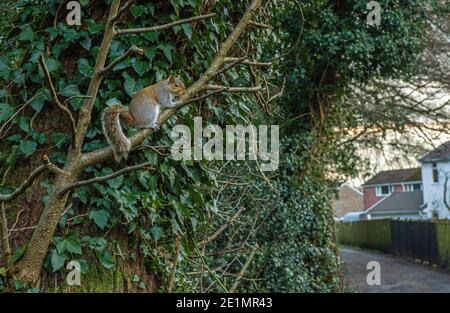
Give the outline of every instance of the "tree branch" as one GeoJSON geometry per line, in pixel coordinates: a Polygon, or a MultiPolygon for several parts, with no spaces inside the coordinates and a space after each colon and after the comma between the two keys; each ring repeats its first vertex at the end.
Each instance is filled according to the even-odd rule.
{"type": "Polygon", "coordinates": [[[449,179],[449,174],[447,173],[445,173],[445,177],[443,195],[443,200],[444,204],[449,211],[450,211],[450,205],[447,200],[447,187],[449,179]]]}
{"type": "Polygon", "coordinates": [[[79,98],[89,99],[92,97],[85,95],[76,95],[72,96],[64,100],[63,105],[65,108],[67,105],[71,100],[79,98]]]}
{"type": "Polygon", "coordinates": [[[22,182],[23,183],[10,194],[0,194],[0,201],[6,202],[14,199],[24,192],[31,186],[36,178],[43,172],[47,169],[49,169],[59,174],[66,173],[51,163],[46,155],[42,155],[42,160],[44,163],[31,172],[31,173],[26,180],[22,182]]]}
{"type": "Polygon", "coordinates": [[[8,228],[6,215],[5,208],[5,202],[1,200],[0,205],[0,227],[1,245],[2,251],[3,265],[7,268],[10,264],[11,253],[11,249],[8,237],[8,228]]]}
{"type": "Polygon", "coordinates": [[[93,178],[86,180],[76,182],[66,186],[58,192],[61,195],[72,189],[79,187],[102,182],[112,179],[130,172],[133,171],[141,169],[151,165],[152,162],[147,162],[140,164],[126,167],[113,173],[103,176],[93,178]]]}
{"type": "Polygon", "coordinates": [[[249,26],[256,27],[254,28],[259,28],[272,29],[272,26],[267,24],[254,21],[250,21],[249,24],[249,26]]]}
{"type": "MultiPolygon", "coordinates": [[[[270,66],[274,63],[272,62],[260,62],[248,60],[246,57],[241,63],[246,65],[263,66],[270,66]]],[[[228,57],[226,58],[225,59],[225,63],[232,63],[238,61],[236,60],[240,60],[240,58],[234,57],[228,57]]]]}
{"type": "Polygon", "coordinates": [[[76,126],[75,120],[71,112],[68,108],[61,104],[61,103],[58,97],[55,89],[49,72],[43,54],[41,54],[39,58],[39,62],[44,72],[47,85],[51,93],[52,99],[56,106],[68,116],[70,122],[72,137],[71,136],[72,140],[71,142],[73,148],[75,143],[76,128],[75,124],[76,126]]]}
{"type": "Polygon", "coordinates": [[[199,243],[202,245],[203,245],[213,241],[219,237],[228,227],[234,220],[236,220],[245,209],[245,207],[241,207],[230,219],[210,236],[208,237],[204,240],[199,243]]]}
{"type": "Polygon", "coordinates": [[[254,250],[253,250],[247,259],[240,272],[239,273],[237,278],[233,284],[229,291],[230,293],[234,293],[238,286],[242,278],[249,266],[255,254],[258,250],[258,246],[257,244],[254,250]]]}
{"type": "Polygon", "coordinates": [[[143,55],[144,52],[143,49],[136,47],[138,46],[132,45],[126,52],[126,53],[112,61],[109,65],[99,71],[98,73],[101,77],[105,75],[110,71],[117,65],[123,61],[127,58],[132,54],[136,54],[143,55]]]}
{"type": "Polygon", "coordinates": [[[128,1],[121,7],[116,15],[109,20],[110,23],[114,23],[117,22],[118,18],[119,20],[121,16],[134,2],[134,0],[129,0],[131,1],[128,1]]]}
{"type": "Polygon", "coordinates": [[[122,29],[116,30],[115,35],[119,35],[118,36],[126,34],[137,34],[147,32],[152,32],[161,30],[174,27],[175,26],[195,21],[210,18],[216,16],[215,12],[209,14],[201,15],[194,17],[184,19],[165,24],[151,27],[142,28],[122,29]]]}
{"type": "MultiPolygon", "coordinates": [[[[223,68],[214,75],[214,77],[216,77],[234,67],[239,64],[243,63],[247,58],[247,56],[243,56],[245,57],[237,58],[232,58],[235,59],[231,62],[228,62],[231,64],[229,64],[223,68]]],[[[225,58],[224,61],[226,64],[226,59],[228,58],[225,58]]]]}
{"type": "Polygon", "coordinates": [[[172,267],[172,271],[171,276],[168,287],[168,293],[172,293],[173,286],[175,277],[176,275],[176,271],[178,263],[179,254],[180,248],[180,244],[181,238],[179,237],[177,237],[176,241],[175,256],[172,267]]]}
{"type": "Polygon", "coordinates": [[[222,91],[225,90],[228,92],[255,92],[259,91],[263,89],[261,86],[243,87],[232,87],[217,85],[208,85],[204,88],[207,90],[218,90],[222,91]]]}
{"type": "Polygon", "coordinates": [[[188,104],[199,101],[217,94],[228,91],[228,88],[224,88],[222,89],[218,89],[209,93],[207,93],[201,96],[194,98],[192,98],[188,100],[181,103],[182,104],[178,106],[181,107],[182,107],[188,104]]]}

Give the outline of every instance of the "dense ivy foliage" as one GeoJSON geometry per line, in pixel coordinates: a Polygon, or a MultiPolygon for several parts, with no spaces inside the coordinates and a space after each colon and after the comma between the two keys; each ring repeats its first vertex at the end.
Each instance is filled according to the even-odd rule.
{"type": "MultiPolygon", "coordinates": [[[[330,200],[339,182],[354,172],[358,161],[353,152],[355,148],[351,142],[339,145],[342,140],[336,129],[357,126],[356,118],[346,107],[342,100],[349,91],[350,84],[365,84],[369,78],[398,78],[413,75],[423,46],[422,31],[426,17],[421,9],[426,3],[422,1],[409,2],[393,1],[380,2],[383,9],[381,26],[377,28],[368,26],[365,22],[367,11],[365,1],[341,1],[337,4],[325,1],[302,1],[301,14],[297,5],[280,1],[274,10],[275,16],[272,22],[276,29],[286,30],[268,45],[267,55],[282,46],[289,54],[279,63],[278,82],[286,78],[286,89],[283,98],[272,107],[275,115],[263,119],[267,123],[281,125],[282,148],[280,167],[270,186],[261,178],[255,182],[258,191],[240,201],[255,209],[250,215],[252,219],[262,216],[263,223],[251,240],[247,239],[247,232],[239,230],[241,225],[229,230],[223,241],[217,243],[219,247],[227,246],[230,239],[236,237],[236,232],[241,233],[241,239],[248,249],[258,244],[260,248],[253,263],[251,279],[244,283],[240,290],[287,292],[337,291],[342,287],[339,279],[340,265],[336,257],[336,248],[334,244],[334,229],[330,206],[330,200]],[[304,18],[304,27],[300,27],[302,14],[304,18]],[[301,35],[300,44],[292,46],[298,39],[301,35]]],[[[217,265],[229,263],[236,256],[229,256],[220,261],[216,261],[217,265]]]]}
{"type": "MultiPolygon", "coordinates": [[[[160,290],[166,290],[172,267],[177,238],[181,238],[180,260],[175,287],[179,291],[227,291],[234,280],[220,273],[220,267],[231,262],[228,270],[238,274],[249,253],[214,254],[218,250],[258,248],[256,254],[239,287],[243,291],[339,291],[339,265],[333,240],[333,223],[329,203],[336,178],[353,170],[355,160],[349,156],[352,146],[336,146],[337,136],[333,127],[353,125],[354,121],[339,104],[351,81],[365,82],[368,77],[399,77],[410,74],[421,47],[421,30],[424,20],[420,9],[425,1],[380,1],[383,8],[382,26],[376,29],[365,24],[366,1],[308,1],[273,1],[266,12],[266,21],[273,25],[273,30],[255,30],[247,34],[234,52],[238,57],[245,48],[245,41],[252,42],[252,59],[266,61],[283,54],[264,75],[275,86],[285,81],[285,96],[271,103],[271,115],[264,113],[253,96],[228,94],[185,108],[144,144],[158,149],[143,148],[132,153],[129,164],[151,161],[152,168],[116,178],[106,183],[77,188],[72,195],[44,265],[48,273],[65,273],[64,265],[71,260],[79,260],[84,274],[96,269],[98,263],[112,272],[122,257],[122,240],[126,236],[129,254],[126,262],[133,262],[143,256],[147,270],[156,274],[162,282],[160,290]],[[276,172],[262,176],[255,164],[227,163],[200,161],[175,161],[167,154],[172,143],[168,133],[175,124],[186,124],[192,129],[194,116],[202,116],[206,124],[276,124],[281,126],[280,169],[276,172]],[[245,212],[214,242],[203,248],[198,245],[206,236],[218,229],[237,206],[246,206],[245,212]],[[237,171],[245,184],[233,183],[231,178],[237,171]],[[200,275],[188,274],[200,270],[200,275]]],[[[5,179],[0,186],[2,192],[8,192],[18,182],[7,174],[25,170],[23,164],[34,163],[45,151],[55,165],[63,165],[70,142],[66,125],[55,114],[38,65],[38,56],[43,53],[60,96],[67,99],[86,92],[103,31],[109,1],[82,1],[82,26],[68,26],[64,20],[64,9],[60,10],[58,1],[20,1],[13,25],[2,40],[0,55],[0,122],[12,125],[10,129],[1,129],[0,170],[5,179]]],[[[134,92],[171,74],[180,75],[189,86],[205,70],[219,45],[246,7],[245,1],[222,0],[209,7],[218,17],[191,25],[185,24],[166,31],[119,37],[113,41],[108,58],[109,62],[121,55],[133,44],[143,48],[145,55],[133,57],[120,64],[103,80],[83,151],[87,152],[106,146],[101,130],[100,115],[104,107],[117,103],[128,104],[134,92]]],[[[146,27],[201,13],[208,1],[194,0],[138,2],[132,6],[119,25],[124,28],[146,27]]],[[[219,78],[224,85],[250,85],[251,78],[245,68],[236,67],[219,78]]],[[[111,162],[86,169],[82,177],[105,175],[122,166],[111,162]]],[[[13,260],[18,260],[24,252],[26,241],[18,240],[13,260]]],[[[73,98],[67,103],[75,113],[81,108],[82,99],[73,98]]],[[[39,185],[49,193],[52,189],[50,174],[39,185]]],[[[140,288],[146,289],[142,277],[136,276],[131,280],[140,288]]],[[[10,210],[8,220],[15,221],[18,211],[10,210]]],[[[45,204],[48,196],[44,194],[41,201],[45,204]]]]}

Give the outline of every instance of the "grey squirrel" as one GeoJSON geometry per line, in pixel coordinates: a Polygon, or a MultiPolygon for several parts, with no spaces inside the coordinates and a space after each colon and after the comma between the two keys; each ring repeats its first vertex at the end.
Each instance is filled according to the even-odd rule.
{"type": "Polygon", "coordinates": [[[169,76],[169,78],[142,89],[133,95],[128,111],[121,105],[117,104],[105,109],[102,118],[102,125],[104,134],[107,140],[112,147],[114,155],[114,159],[119,162],[123,159],[127,159],[131,146],[131,142],[125,135],[121,126],[121,121],[128,126],[140,129],[147,128],[159,129],[158,118],[160,109],[174,107],[178,104],[176,98],[183,95],[186,89],[182,79],[178,77],[169,76]]]}

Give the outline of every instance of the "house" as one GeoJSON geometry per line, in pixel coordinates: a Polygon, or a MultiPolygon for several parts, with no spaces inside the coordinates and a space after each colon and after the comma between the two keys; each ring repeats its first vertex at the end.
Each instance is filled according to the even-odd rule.
{"type": "Polygon", "coordinates": [[[368,220],[381,219],[389,219],[393,218],[400,219],[408,219],[413,220],[422,219],[425,217],[423,209],[423,192],[419,190],[408,192],[395,192],[385,197],[371,207],[365,212],[368,220]]]}
{"type": "Polygon", "coordinates": [[[450,218],[450,141],[443,144],[434,150],[426,154],[420,158],[422,179],[423,183],[423,189],[425,210],[424,210],[428,218],[439,218],[441,219],[450,218]]]}
{"type": "Polygon", "coordinates": [[[394,193],[398,193],[418,191],[422,190],[421,168],[410,168],[410,169],[390,170],[380,172],[366,182],[363,186],[364,210],[367,211],[382,200],[394,193]]]}
{"type": "Polygon", "coordinates": [[[344,216],[345,214],[353,212],[360,212],[364,210],[363,199],[363,193],[359,190],[346,183],[345,183],[340,186],[338,194],[336,198],[332,202],[332,206],[335,217],[340,218],[344,216]]]}

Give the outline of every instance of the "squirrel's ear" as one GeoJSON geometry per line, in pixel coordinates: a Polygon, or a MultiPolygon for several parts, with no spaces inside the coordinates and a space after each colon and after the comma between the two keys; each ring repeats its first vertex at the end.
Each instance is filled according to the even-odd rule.
{"type": "Polygon", "coordinates": [[[168,79],[168,82],[171,83],[175,83],[175,77],[171,75],[170,75],[168,79]]]}

